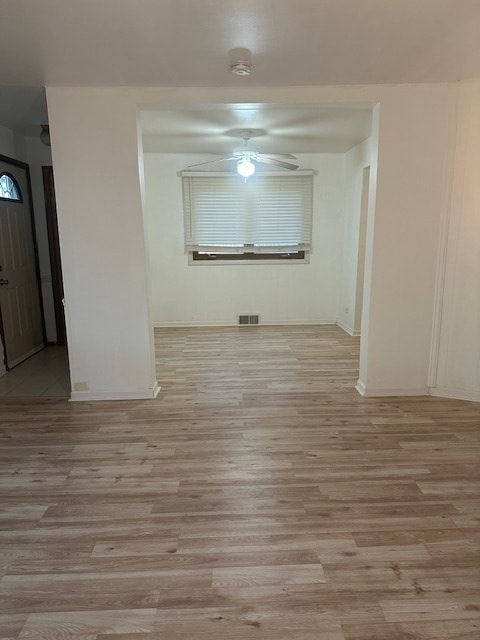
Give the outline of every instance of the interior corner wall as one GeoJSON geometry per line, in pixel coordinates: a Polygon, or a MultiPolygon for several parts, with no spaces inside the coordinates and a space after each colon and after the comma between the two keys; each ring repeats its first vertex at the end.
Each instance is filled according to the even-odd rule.
{"type": "Polygon", "coordinates": [[[350,335],[358,335],[359,329],[355,324],[355,314],[357,293],[357,274],[359,250],[363,175],[363,169],[371,164],[371,139],[367,139],[349,150],[345,155],[345,214],[342,263],[341,289],[338,312],[338,322],[350,335]]]}
{"type": "Polygon", "coordinates": [[[480,166],[480,80],[460,83],[457,118],[456,149],[446,250],[442,267],[444,271],[444,285],[441,293],[442,297],[436,380],[431,392],[436,395],[480,401],[480,166]]]}
{"type": "Polygon", "coordinates": [[[144,157],[146,194],[146,211],[152,294],[152,315],[155,326],[212,325],[237,325],[239,313],[259,313],[262,324],[301,324],[336,323],[337,316],[343,231],[344,177],[344,154],[295,154],[302,168],[317,169],[314,180],[313,251],[307,264],[290,262],[279,264],[231,264],[205,263],[189,264],[184,248],[184,225],[181,178],[176,173],[200,159],[198,155],[165,154],[146,153],[144,157]]]}
{"type": "Polygon", "coordinates": [[[153,332],[149,319],[148,298],[148,282],[138,150],[137,114],[135,102],[126,98],[122,89],[47,87],[47,98],[56,186],[57,210],[65,296],[66,321],[73,400],[153,398],[158,390],[155,375],[153,332]]]}

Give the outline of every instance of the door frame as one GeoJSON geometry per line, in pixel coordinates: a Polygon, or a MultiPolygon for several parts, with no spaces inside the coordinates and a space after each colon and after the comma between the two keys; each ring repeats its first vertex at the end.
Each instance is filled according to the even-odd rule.
{"type": "Polygon", "coordinates": [[[57,338],[56,345],[67,345],[64,305],[63,302],[64,295],[60,248],[54,182],[53,166],[49,165],[44,165],[42,169],[48,239],[52,285],[53,299],[56,329],[57,338]]]}
{"type": "MultiPolygon", "coordinates": [[[[27,185],[27,192],[31,227],[34,256],[35,271],[37,287],[39,295],[39,301],[41,320],[41,324],[43,345],[46,346],[46,334],[45,319],[41,281],[37,237],[33,201],[33,197],[31,183],[30,168],[28,164],[13,158],[0,154],[0,161],[21,169],[25,170],[27,185]]],[[[7,348],[5,342],[1,304],[0,307],[0,332],[2,337],[3,355],[6,371],[8,372],[10,369],[8,362],[7,348]]]]}

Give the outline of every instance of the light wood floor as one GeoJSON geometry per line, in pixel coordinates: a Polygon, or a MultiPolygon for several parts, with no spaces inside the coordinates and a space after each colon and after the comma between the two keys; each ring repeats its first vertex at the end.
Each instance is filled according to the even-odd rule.
{"type": "Polygon", "coordinates": [[[436,398],[362,398],[353,389],[357,376],[358,341],[335,327],[247,327],[223,329],[166,329],[157,332],[158,374],[162,389],[158,400],[109,403],[70,403],[57,399],[1,400],[0,638],[47,640],[345,640],[480,639],[479,504],[479,459],[480,405],[436,398]]]}

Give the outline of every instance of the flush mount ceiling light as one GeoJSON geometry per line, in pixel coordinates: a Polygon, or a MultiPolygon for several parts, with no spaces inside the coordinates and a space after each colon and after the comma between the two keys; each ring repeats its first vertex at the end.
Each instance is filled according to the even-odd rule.
{"type": "Polygon", "coordinates": [[[230,61],[229,68],[231,72],[235,75],[242,77],[250,75],[252,71],[251,53],[249,49],[245,48],[237,48],[229,50],[229,57],[230,61]]]}

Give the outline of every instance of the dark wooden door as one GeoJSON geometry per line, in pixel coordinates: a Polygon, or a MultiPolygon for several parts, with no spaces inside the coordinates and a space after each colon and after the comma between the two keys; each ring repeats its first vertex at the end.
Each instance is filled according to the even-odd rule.
{"type": "Polygon", "coordinates": [[[44,347],[45,339],[37,257],[28,165],[1,155],[0,160],[0,307],[2,339],[4,350],[4,358],[7,369],[12,368],[44,347]]]}
{"type": "Polygon", "coordinates": [[[62,345],[66,345],[66,333],[64,307],[63,300],[64,296],[60,249],[55,195],[55,191],[53,170],[52,166],[42,166],[44,187],[47,227],[48,233],[53,296],[56,325],[57,340],[57,344],[62,345]]]}

